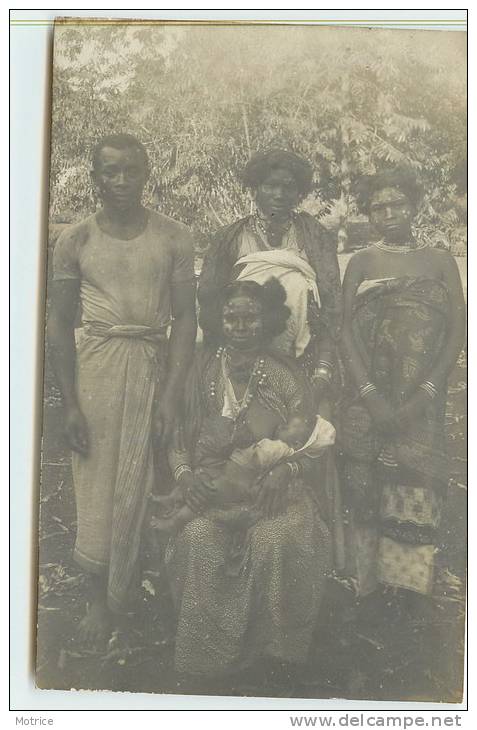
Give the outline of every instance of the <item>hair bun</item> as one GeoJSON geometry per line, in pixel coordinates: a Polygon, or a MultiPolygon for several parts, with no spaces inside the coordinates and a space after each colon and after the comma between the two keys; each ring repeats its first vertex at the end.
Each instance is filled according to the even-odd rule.
{"type": "Polygon", "coordinates": [[[277,306],[284,305],[286,301],[286,291],[279,281],[276,277],[272,277],[263,284],[263,295],[267,300],[268,304],[277,306]]]}

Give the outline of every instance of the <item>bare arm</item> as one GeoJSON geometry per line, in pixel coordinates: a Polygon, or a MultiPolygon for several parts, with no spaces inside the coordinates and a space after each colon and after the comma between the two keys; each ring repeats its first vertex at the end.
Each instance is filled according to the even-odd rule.
{"type": "Polygon", "coordinates": [[[429,378],[438,388],[442,386],[455,365],[463,345],[465,338],[466,323],[465,318],[465,303],[460,275],[456,262],[451,254],[439,252],[439,255],[445,256],[443,263],[443,278],[448,290],[450,307],[447,325],[446,345],[438,361],[433,368],[429,378]]]}
{"type": "MultiPolygon", "coordinates": [[[[366,278],[364,264],[362,255],[358,254],[350,259],[343,282],[343,292],[344,314],[342,345],[342,350],[345,367],[350,374],[358,389],[369,381],[368,369],[356,344],[352,326],[354,302],[360,283],[366,278]]],[[[390,406],[384,398],[378,391],[374,390],[366,395],[363,401],[372,416],[375,425],[385,428],[393,426],[394,413],[390,406]]]]}
{"type": "Polygon", "coordinates": [[[199,279],[197,295],[198,301],[200,306],[205,305],[211,295],[215,294],[220,287],[227,282],[218,281],[217,271],[218,249],[218,240],[215,235],[210,242],[207,252],[204,258],[202,267],[199,279]]]}
{"type": "Polygon", "coordinates": [[[198,283],[197,298],[199,306],[199,322],[203,332],[205,344],[209,344],[210,337],[209,332],[209,312],[211,307],[213,308],[218,291],[228,282],[219,277],[218,265],[218,241],[217,236],[213,236],[204,259],[198,283]]]}
{"type": "Polygon", "coordinates": [[[174,285],[171,294],[171,304],[173,320],[169,345],[167,368],[167,377],[164,392],[157,407],[155,427],[156,436],[166,443],[170,438],[175,420],[177,415],[184,383],[188,368],[192,360],[197,328],[195,302],[195,282],[191,281],[174,285]]]}
{"type": "MultiPolygon", "coordinates": [[[[450,306],[446,330],[446,338],[445,345],[436,363],[429,374],[428,378],[438,391],[443,387],[448,376],[454,367],[464,342],[466,322],[465,317],[465,303],[460,276],[457,265],[452,255],[441,252],[436,252],[437,255],[444,257],[442,272],[443,280],[447,286],[450,306]]],[[[406,429],[425,409],[431,396],[419,387],[415,394],[398,410],[397,421],[401,429],[406,429]]]]}
{"type": "MultiPolygon", "coordinates": [[[[320,266],[323,278],[318,280],[322,305],[322,309],[319,319],[319,335],[314,344],[314,351],[313,355],[315,368],[325,367],[332,373],[337,365],[337,344],[339,340],[342,323],[342,311],[343,305],[341,279],[335,240],[329,233],[322,230],[321,235],[321,259],[320,266]]],[[[331,417],[331,403],[333,392],[330,382],[326,382],[328,378],[316,377],[314,381],[314,389],[319,411],[325,418],[331,417]]]]}
{"type": "Polygon", "coordinates": [[[62,396],[65,409],[65,430],[71,448],[81,453],[86,453],[88,448],[88,440],[86,423],[78,405],[75,386],[75,374],[76,352],[74,333],[74,322],[79,303],[79,280],[73,279],[52,281],[51,306],[48,321],[48,337],[50,348],[52,364],[62,396]]]}
{"type": "Polygon", "coordinates": [[[79,280],[70,280],[52,281],[51,306],[48,321],[48,338],[50,346],[52,363],[60,390],[66,407],[77,405],[74,380],[76,353],[74,334],[74,322],[79,303],[79,280]]]}
{"type": "Polygon", "coordinates": [[[368,380],[368,374],[367,369],[356,346],[352,329],[352,323],[354,303],[355,298],[358,288],[364,277],[359,256],[353,256],[348,263],[343,282],[343,299],[344,315],[342,339],[342,348],[344,363],[347,370],[351,375],[357,387],[360,386],[368,380]]]}
{"type": "Polygon", "coordinates": [[[220,229],[212,238],[204,260],[199,280],[197,297],[200,309],[199,323],[204,333],[204,343],[210,342],[210,315],[214,319],[217,297],[221,291],[233,278],[233,268],[238,256],[237,247],[234,242],[234,237],[230,235],[224,239],[224,229],[220,229]]]}
{"type": "Polygon", "coordinates": [[[313,375],[313,393],[318,412],[326,419],[331,418],[332,408],[332,390],[333,372],[337,365],[336,350],[336,346],[326,328],[322,328],[321,336],[313,341],[313,356],[314,372],[319,374],[319,369],[325,367],[325,377],[318,375],[313,375]]]}

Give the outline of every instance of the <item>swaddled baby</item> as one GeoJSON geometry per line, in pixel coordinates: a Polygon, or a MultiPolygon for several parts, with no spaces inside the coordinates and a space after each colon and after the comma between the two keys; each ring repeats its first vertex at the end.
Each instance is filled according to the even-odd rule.
{"type": "MultiPolygon", "coordinates": [[[[326,447],[332,445],[335,439],[335,428],[328,422],[319,416],[314,420],[300,415],[295,415],[285,424],[281,424],[276,430],[274,439],[265,438],[246,448],[234,450],[226,461],[218,467],[199,467],[194,474],[208,489],[210,506],[221,508],[253,499],[258,493],[261,478],[275,466],[285,461],[297,453],[308,455],[313,458],[318,457],[326,447]]],[[[169,533],[175,533],[196,516],[196,512],[185,502],[181,489],[178,485],[168,497],[158,497],[153,500],[164,509],[175,503],[177,509],[165,518],[152,518],[152,528],[169,533]]]]}

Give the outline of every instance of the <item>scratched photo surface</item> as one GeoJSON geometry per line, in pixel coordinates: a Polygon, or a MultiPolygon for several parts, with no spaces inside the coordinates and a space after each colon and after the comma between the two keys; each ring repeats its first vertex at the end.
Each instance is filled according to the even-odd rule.
{"type": "Polygon", "coordinates": [[[96,689],[152,693],[411,701],[461,702],[463,684],[467,525],[467,367],[465,331],[467,284],[466,36],[463,32],[265,25],[100,23],[72,19],[55,24],[52,78],[51,147],[43,420],[40,499],[36,683],[43,689],[96,689]]]}

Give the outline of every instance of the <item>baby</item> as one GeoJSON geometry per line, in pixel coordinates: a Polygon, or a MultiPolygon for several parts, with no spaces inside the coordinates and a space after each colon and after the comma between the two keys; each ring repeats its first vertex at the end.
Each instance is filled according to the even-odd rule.
{"type": "MultiPolygon", "coordinates": [[[[315,420],[296,414],[285,424],[280,425],[276,430],[274,439],[265,438],[247,448],[234,450],[227,461],[219,466],[196,469],[195,475],[210,492],[210,506],[223,507],[252,500],[256,495],[261,478],[276,465],[285,461],[297,452],[308,454],[313,458],[319,455],[325,447],[334,443],[335,432],[333,426],[319,416],[315,420]]],[[[163,497],[154,497],[154,502],[164,508],[178,504],[172,515],[161,518],[153,517],[151,525],[154,529],[171,534],[178,532],[183,526],[196,517],[196,513],[184,500],[181,488],[177,486],[170,495],[163,497]]]]}

